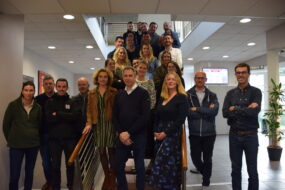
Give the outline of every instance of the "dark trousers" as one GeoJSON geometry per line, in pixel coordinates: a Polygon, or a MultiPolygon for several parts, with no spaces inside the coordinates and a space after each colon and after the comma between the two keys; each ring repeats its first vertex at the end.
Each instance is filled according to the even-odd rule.
{"type": "Polygon", "coordinates": [[[76,144],[76,140],[70,139],[60,139],[62,140],[56,139],[49,139],[49,144],[50,152],[52,160],[52,182],[53,190],[60,190],[61,178],[61,169],[60,171],[61,165],[61,160],[62,152],[64,152],[65,156],[66,167],[67,183],[67,187],[71,190],[73,185],[74,169],[74,165],[69,166],[67,163],[69,158],[72,153],[74,149],[76,144]]]}
{"type": "Polygon", "coordinates": [[[49,148],[48,140],[48,136],[49,135],[45,134],[42,136],[42,140],[40,148],[40,152],[42,159],[42,164],[46,181],[51,181],[51,158],[49,148]]]}
{"type": "Polygon", "coordinates": [[[202,185],[205,186],[209,186],[210,184],[210,178],[212,174],[212,158],[214,145],[216,137],[216,135],[212,136],[202,136],[204,137],[190,135],[189,140],[190,138],[190,146],[191,156],[193,163],[198,170],[203,176],[203,180],[202,185]]]}
{"type": "Polygon", "coordinates": [[[34,147],[32,148],[20,148],[22,149],[14,148],[10,148],[9,152],[10,160],[10,175],[9,190],[17,190],[19,189],[18,184],[20,176],[23,159],[25,156],[25,175],[24,186],[24,190],[30,190],[32,189],[33,181],[33,174],[36,160],[39,147],[34,147]]]}
{"type": "Polygon", "coordinates": [[[139,190],[144,190],[145,184],[145,175],[144,156],[146,140],[146,136],[144,135],[136,135],[131,138],[133,142],[133,144],[129,146],[123,145],[119,139],[118,141],[116,151],[116,174],[118,185],[118,190],[127,190],[128,188],[127,181],[125,173],[125,163],[126,163],[131,152],[132,151],[133,151],[135,164],[136,172],[136,188],[139,190]]]}
{"type": "Polygon", "coordinates": [[[247,169],[249,177],[248,181],[248,183],[249,181],[248,190],[258,190],[259,188],[259,182],[257,168],[257,162],[258,146],[259,146],[257,134],[253,134],[240,136],[235,134],[230,133],[229,135],[229,139],[230,157],[232,164],[232,174],[231,172],[232,180],[232,186],[233,190],[241,190],[241,178],[242,160],[243,152],[245,152],[246,163],[247,165],[247,169]]]}

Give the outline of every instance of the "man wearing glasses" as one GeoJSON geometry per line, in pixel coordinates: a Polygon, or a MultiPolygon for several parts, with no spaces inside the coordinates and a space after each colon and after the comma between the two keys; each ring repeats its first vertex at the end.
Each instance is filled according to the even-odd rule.
{"type": "Polygon", "coordinates": [[[241,190],[241,178],[242,160],[243,152],[245,152],[246,161],[248,174],[249,176],[248,183],[248,189],[253,190],[259,190],[259,182],[257,169],[258,139],[257,131],[259,126],[258,119],[258,114],[261,109],[261,103],[262,95],[260,90],[250,85],[248,81],[250,74],[250,67],[245,63],[239,63],[235,68],[235,74],[238,82],[238,86],[228,92],[225,98],[223,108],[223,117],[227,118],[230,128],[229,139],[230,153],[230,157],[232,165],[232,186],[233,190],[241,190]]]}
{"type": "Polygon", "coordinates": [[[189,108],[188,121],[191,157],[194,165],[197,169],[203,176],[202,189],[207,190],[210,184],[210,179],[212,172],[212,158],[214,145],[216,137],[215,122],[215,118],[218,112],[219,106],[218,100],[216,94],[212,92],[204,86],[207,80],[205,72],[198,71],[195,74],[194,80],[196,85],[187,91],[189,98],[189,108]]]}

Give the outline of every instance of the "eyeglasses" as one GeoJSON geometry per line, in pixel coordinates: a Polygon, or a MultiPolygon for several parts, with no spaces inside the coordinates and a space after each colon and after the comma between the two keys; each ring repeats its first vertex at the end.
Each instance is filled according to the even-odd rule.
{"type": "Polygon", "coordinates": [[[235,72],[236,75],[243,75],[249,73],[246,71],[242,71],[244,72],[235,72]]]}
{"type": "Polygon", "coordinates": [[[195,77],[195,79],[199,80],[203,80],[207,78],[203,77],[195,77]]]}

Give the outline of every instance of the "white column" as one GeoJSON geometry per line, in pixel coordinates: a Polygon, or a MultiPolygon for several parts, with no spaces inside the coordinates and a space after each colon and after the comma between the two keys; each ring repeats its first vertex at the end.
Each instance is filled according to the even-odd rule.
{"type": "Polygon", "coordinates": [[[277,83],[279,83],[279,58],[278,51],[276,50],[268,50],[267,55],[267,62],[268,78],[268,89],[270,90],[272,86],[271,79],[272,79],[277,83]]]}
{"type": "MultiPolygon", "coordinates": [[[[20,96],[21,87],[23,79],[23,64],[24,36],[24,16],[14,15],[10,15],[0,14],[0,85],[1,89],[0,98],[0,122],[2,127],[4,113],[7,107],[9,102],[15,99],[20,96]]],[[[8,149],[6,145],[6,141],[3,134],[2,130],[1,128],[0,139],[0,161],[1,165],[0,176],[0,189],[8,189],[9,179],[9,168],[8,149]]]]}

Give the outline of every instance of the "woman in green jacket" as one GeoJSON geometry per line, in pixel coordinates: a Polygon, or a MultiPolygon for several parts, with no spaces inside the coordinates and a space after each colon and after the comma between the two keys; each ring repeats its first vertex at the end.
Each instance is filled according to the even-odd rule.
{"type": "Polygon", "coordinates": [[[40,139],[39,132],[40,128],[41,112],[40,106],[34,101],[35,87],[33,82],[28,81],[28,82],[23,83],[21,94],[21,96],[9,104],[4,116],[3,125],[3,131],[9,148],[10,168],[10,175],[9,190],[18,190],[18,184],[21,171],[21,167],[24,156],[25,158],[25,171],[24,190],[31,190],[33,182],[33,173],[38,151],[40,143],[40,139]]]}

